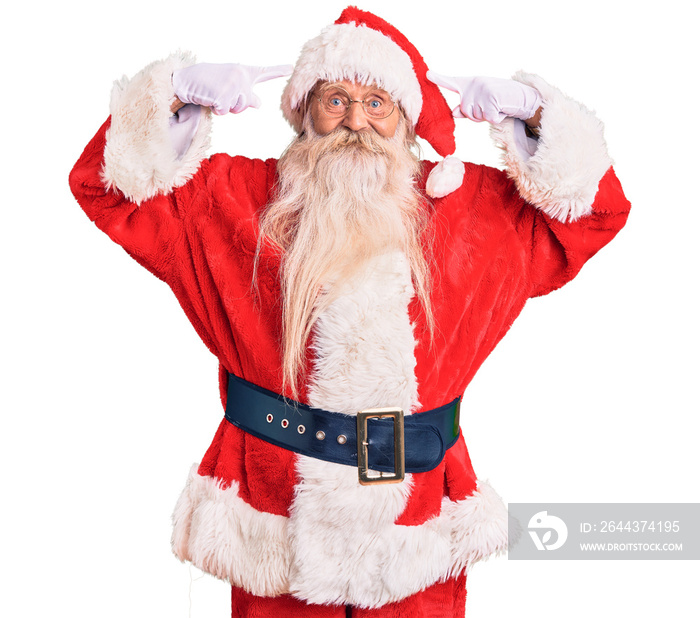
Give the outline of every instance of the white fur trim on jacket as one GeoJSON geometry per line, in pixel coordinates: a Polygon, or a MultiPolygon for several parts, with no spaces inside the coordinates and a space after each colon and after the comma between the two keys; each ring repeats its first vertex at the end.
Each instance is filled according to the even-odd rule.
{"type": "MultiPolygon", "coordinates": [[[[224,489],[216,479],[199,475],[195,464],[173,514],[172,552],[182,561],[188,561],[202,570],[258,596],[271,597],[289,593],[314,603],[336,603],[372,607],[399,600],[458,573],[482,559],[506,550],[508,532],[506,508],[488,482],[479,482],[473,495],[456,502],[444,498],[440,515],[419,526],[387,526],[380,521],[385,517],[370,510],[363,514],[362,524],[373,534],[349,545],[325,546],[328,542],[348,542],[342,527],[355,525],[345,517],[357,515],[353,500],[366,501],[361,494],[376,491],[379,487],[360,487],[356,485],[357,471],[353,468],[337,465],[338,474],[325,480],[324,486],[314,489],[317,497],[335,497],[330,505],[306,502],[303,510],[292,514],[292,519],[256,510],[239,497],[236,483],[224,489]],[[332,485],[344,475],[355,480],[356,490],[343,495],[342,504],[333,493],[341,488],[332,485]],[[292,525],[293,518],[307,516],[306,507],[316,507],[311,520],[292,525]],[[309,546],[300,545],[297,532],[303,528],[302,535],[313,541],[309,546]],[[319,519],[324,521],[323,530],[312,529],[319,519]],[[334,557],[330,564],[327,559],[330,552],[334,557]]],[[[394,514],[401,513],[400,500],[391,509],[394,514]]],[[[409,486],[398,493],[410,492],[409,486]]],[[[308,484],[300,492],[309,490],[308,484]]]]}
{"type": "Polygon", "coordinates": [[[198,475],[196,464],[191,470],[187,484],[178,501],[172,517],[173,521],[172,550],[180,560],[190,562],[202,570],[258,596],[276,596],[287,592],[290,559],[286,517],[256,510],[239,496],[237,482],[224,489],[216,479],[198,475]]]}
{"type": "Polygon", "coordinates": [[[301,132],[303,119],[300,108],[307,95],[318,81],[352,80],[364,84],[375,83],[390,93],[393,99],[401,104],[412,124],[416,125],[422,106],[421,89],[409,56],[387,36],[366,26],[351,22],[344,24],[334,24],[327,27],[319,35],[305,44],[282,96],[282,110],[285,117],[297,132],[301,132]]]}
{"type": "Polygon", "coordinates": [[[103,179],[108,188],[120,190],[129,199],[138,204],[158,194],[165,194],[187,182],[197,172],[210,144],[211,115],[208,109],[202,108],[199,126],[186,153],[179,158],[173,146],[169,129],[170,107],[175,96],[171,80],[172,71],[194,64],[194,58],[187,54],[179,53],[149,65],[131,79],[124,77],[114,84],[110,103],[111,125],[108,131],[104,157],[103,179]]]}
{"type": "MultiPolygon", "coordinates": [[[[295,596],[316,604],[350,604],[362,607],[376,607],[409,596],[436,581],[444,574],[444,566],[449,557],[449,544],[436,521],[413,527],[395,525],[410,498],[412,483],[411,474],[399,485],[360,486],[356,469],[301,456],[297,460],[296,472],[299,479],[292,505],[289,529],[294,558],[291,571],[290,590],[295,596]]],[[[408,261],[402,252],[393,252],[373,258],[353,280],[344,283],[339,291],[340,296],[319,316],[314,328],[314,371],[309,389],[309,405],[352,415],[365,408],[398,406],[408,414],[418,405],[414,350],[416,343],[407,308],[414,293],[408,261]]]]}
{"type": "Polygon", "coordinates": [[[343,283],[338,292],[338,297],[317,319],[313,335],[314,369],[308,391],[309,402],[312,406],[352,415],[365,408],[398,406],[408,415],[418,406],[417,384],[415,374],[415,340],[408,310],[414,292],[408,260],[402,252],[396,251],[373,258],[352,281],[343,283]]]}
{"type": "Polygon", "coordinates": [[[400,484],[373,486],[359,486],[356,469],[300,456],[295,470],[303,479],[296,488],[289,525],[290,541],[293,556],[290,585],[292,595],[315,604],[349,604],[360,607],[372,608],[403,599],[426,588],[446,575],[451,556],[450,535],[441,518],[435,518],[421,525],[405,526],[394,523],[405,508],[411,492],[412,480],[410,476],[400,484]]]}
{"type": "Polygon", "coordinates": [[[507,173],[515,182],[521,196],[551,217],[563,222],[575,220],[590,213],[600,180],[612,164],[603,135],[603,125],[592,112],[537,76],[520,72],[515,75],[514,79],[537,89],[543,100],[543,109],[537,151],[529,158],[517,146],[514,133],[517,120],[509,118],[491,128],[492,136],[505,152],[503,157],[507,173]]]}
{"type": "Polygon", "coordinates": [[[487,482],[479,481],[475,492],[467,498],[459,501],[452,501],[447,498],[443,500],[440,518],[446,518],[446,526],[451,532],[451,575],[456,575],[476,562],[493,555],[497,555],[504,552],[508,546],[508,516],[507,509],[499,496],[487,482]]]}

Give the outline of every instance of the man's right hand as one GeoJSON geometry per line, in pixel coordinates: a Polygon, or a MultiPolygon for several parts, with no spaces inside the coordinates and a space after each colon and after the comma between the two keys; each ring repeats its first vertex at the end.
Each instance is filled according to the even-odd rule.
{"type": "Polygon", "coordinates": [[[200,63],[173,72],[172,81],[178,101],[174,101],[171,111],[175,112],[185,104],[193,104],[210,107],[215,114],[239,113],[250,107],[259,107],[261,103],[260,99],[253,91],[253,87],[258,83],[289,75],[293,72],[293,65],[283,65],[271,67],[258,67],[236,64],[222,64],[200,63]]]}

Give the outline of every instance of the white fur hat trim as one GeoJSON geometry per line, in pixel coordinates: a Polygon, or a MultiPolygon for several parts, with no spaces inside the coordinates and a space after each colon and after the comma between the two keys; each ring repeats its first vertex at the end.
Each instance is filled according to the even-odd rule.
{"type": "Polygon", "coordinates": [[[393,99],[401,104],[412,124],[417,123],[422,107],[421,89],[410,58],[401,48],[386,35],[369,27],[351,22],[344,24],[334,24],[327,27],[319,35],[305,44],[282,96],[282,110],[286,118],[297,131],[301,131],[303,120],[300,111],[300,107],[307,95],[318,81],[352,80],[364,84],[374,83],[389,92],[393,99]]]}

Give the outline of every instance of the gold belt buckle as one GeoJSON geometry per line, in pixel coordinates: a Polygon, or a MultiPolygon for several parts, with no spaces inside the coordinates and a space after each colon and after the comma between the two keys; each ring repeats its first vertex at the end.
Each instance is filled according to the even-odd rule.
{"type": "Polygon", "coordinates": [[[358,468],[359,482],[362,485],[394,483],[401,482],[405,476],[404,418],[403,410],[399,408],[372,408],[358,412],[357,417],[358,468]],[[368,420],[372,418],[392,418],[394,430],[394,472],[377,472],[373,475],[369,475],[368,458],[368,452],[369,442],[367,433],[368,420]]]}

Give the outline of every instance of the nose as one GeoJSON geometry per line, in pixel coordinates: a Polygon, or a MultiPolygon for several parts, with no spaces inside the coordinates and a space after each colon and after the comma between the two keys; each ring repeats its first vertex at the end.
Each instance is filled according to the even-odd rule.
{"type": "Polygon", "coordinates": [[[359,131],[369,127],[368,120],[361,102],[353,100],[343,121],[343,125],[353,131],[359,131]]]}

